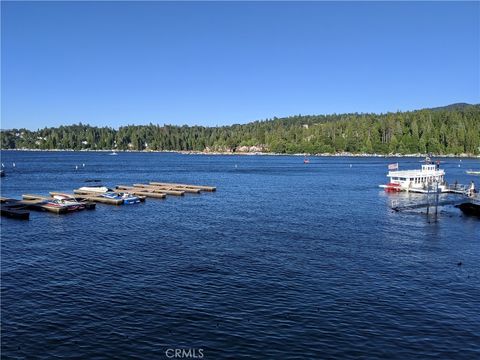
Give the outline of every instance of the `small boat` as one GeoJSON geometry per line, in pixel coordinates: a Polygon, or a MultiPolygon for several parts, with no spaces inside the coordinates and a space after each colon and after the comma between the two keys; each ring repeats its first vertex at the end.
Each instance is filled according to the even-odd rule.
{"type": "Polygon", "coordinates": [[[114,151],[112,151],[112,153],[107,154],[110,155],[117,155],[119,154],[114,151]]]}
{"type": "Polygon", "coordinates": [[[84,210],[86,206],[83,203],[79,202],[74,198],[68,195],[64,194],[58,194],[53,196],[54,200],[55,200],[59,203],[67,206],[69,208],[66,210],[71,211],[84,210]]]}
{"type": "Polygon", "coordinates": [[[309,159],[305,158],[303,162],[305,164],[309,164],[310,163],[309,159]]]}
{"type": "Polygon", "coordinates": [[[467,169],[466,174],[473,175],[480,175],[480,170],[468,170],[467,169]]]}
{"type": "Polygon", "coordinates": [[[123,200],[123,203],[127,205],[133,204],[140,203],[140,198],[137,197],[128,193],[124,193],[120,192],[120,193],[111,192],[107,192],[100,195],[100,196],[111,199],[119,200],[123,200]]]}
{"type": "Polygon", "coordinates": [[[53,208],[57,208],[64,209],[67,211],[75,211],[78,209],[65,204],[64,204],[60,201],[56,199],[51,199],[53,200],[46,200],[40,203],[39,205],[43,206],[41,207],[53,208]]]}
{"type": "Polygon", "coordinates": [[[401,186],[400,184],[390,182],[384,186],[385,191],[388,192],[398,192],[402,191],[401,186]]]}
{"type": "Polygon", "coordinates": [[[124,199],[124,204],[136,204],[141,202],[140,198],[136,196],[132,195],[128,193],[119,193],[120,196],[121,194],[123,201],[124,199]]]}
{"type": "Polygon", "coordinates": [[[112,192],[113,190],[103,185],[98,185],[94,186],[88,186],[80,187],[78,190],[86,192],[88,192],[103,193],[112,192]]]}

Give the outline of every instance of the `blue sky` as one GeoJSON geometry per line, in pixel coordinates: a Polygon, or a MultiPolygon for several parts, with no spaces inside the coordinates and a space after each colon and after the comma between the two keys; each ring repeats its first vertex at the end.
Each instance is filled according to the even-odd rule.
{"type": "Polygon", "coordinates": [[[3,2],[2,7],[1,128],[24,127],[32,129],[78,122],[116,127],[127,124],[165,123],[174,124],[222,125],[299,114],[317,114],[355,112],[383,112],[445,105],[456,102],[480,103],[480,2],[338,2],[245,2],[3,2]]]}

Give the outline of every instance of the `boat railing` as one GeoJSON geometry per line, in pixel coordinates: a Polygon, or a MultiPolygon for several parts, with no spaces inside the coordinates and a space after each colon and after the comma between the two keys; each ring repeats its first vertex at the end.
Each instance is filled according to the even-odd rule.
{"type": "Polygon", "coordinates": [[[447,190],[452,190],[462,192],[467,192],[465,191],[469,190],[469,185],[459,184],[449,184],[447,188],[449,189],[447,190]]]}

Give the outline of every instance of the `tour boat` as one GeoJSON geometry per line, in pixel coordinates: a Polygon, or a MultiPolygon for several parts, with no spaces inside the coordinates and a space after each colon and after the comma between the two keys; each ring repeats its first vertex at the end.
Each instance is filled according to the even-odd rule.
{"type": "Polygon", "coordinates": [[[444,192],[448,192],[448,187],[444,179],[445,174],[444,170],[439,168],[439,162],[433,165],[428,157],[419,170],[398,170],[398,164],[389,164],[389,171],[387,176],[390,180],[388,184],[379,186],[390,192],[394,192],[401,191],[425,193],[435,191],[444,192]]]}

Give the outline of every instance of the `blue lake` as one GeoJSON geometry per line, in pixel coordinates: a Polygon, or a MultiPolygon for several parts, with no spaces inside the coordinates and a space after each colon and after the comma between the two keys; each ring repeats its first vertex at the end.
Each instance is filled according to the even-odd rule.
{"type": "MultiPolygon", "coordinates": [[[[404,359],[447,358],[480,359],[480,220],[464,216],[456,207],[442,207],[436,223],[420,211],[396,213],[389,209],[392,200],[407,201],[409,194],[386,194],[377,186],[386,182],[387,164],[398,161],[402,170],[419,168],[421,159],[312,157],[307,166],[299,156],[214,156],[159,153],[121,153],[116,157],[101,153],[73,152],[5,152],[1,153],[7,174],[1,181],[2,196],[19,198],[24,193],[46,194],[50,191],[70,191],[85,184],[84,179],[100,179],[108,186],[159,181],[217,186],[216,192],[148,200],[138,205],[116,207],[98,204],[96,210],[65,215],[31,212],[30,222],[1,218],[1,334],[2,358],[52,359],[57,358],[166,359],[167,348],[203,349],[204,359],[239,359],[390,358],[404,359]]],[[[466,169],[480,168],[479,159],[441,159],[448,182],[466,183],[476,178],[464,174],[466,169]]]]}

